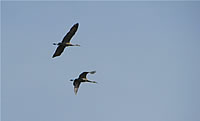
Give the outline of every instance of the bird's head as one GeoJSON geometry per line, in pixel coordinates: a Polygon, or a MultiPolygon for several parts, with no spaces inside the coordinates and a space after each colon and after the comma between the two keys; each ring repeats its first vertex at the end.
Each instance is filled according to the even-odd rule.
{"type": "Polygon", "coordinates": [[[72,79],[70,79],[70,81],[75,81],[72,79]]]}

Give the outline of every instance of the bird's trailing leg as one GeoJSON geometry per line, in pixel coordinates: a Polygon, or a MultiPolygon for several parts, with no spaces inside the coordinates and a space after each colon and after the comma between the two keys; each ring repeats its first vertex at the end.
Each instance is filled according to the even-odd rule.
{"type": "Polygon", "coordinates": [[[98,83],[95,81],[91,81],[86,78],[82,78],[82,82],[87,82],[94,83],[98,83]]]}
{"type": "Polygon", "coordinates": [[[72,44],[69,46],[81,46],[78,44],[72,44]]]}
{"type": "Polygon", "coordinates": [[[98,83],[95,81],[91,81],[87,80],[86,82],[94,83],[98,83]]]}

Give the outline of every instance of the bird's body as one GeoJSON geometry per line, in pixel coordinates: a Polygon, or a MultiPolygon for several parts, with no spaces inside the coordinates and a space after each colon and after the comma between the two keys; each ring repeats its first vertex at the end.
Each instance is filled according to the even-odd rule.
{"type": "Polygon", "coordinates": [[[62,42],[57,43],[53,43],[53,45],[58,45],[58,46],[53,56],[51,57],[53,58],[57,56],[60,56],[63,51],[64,51],[65,47],[72,46],[81,46],[77,44],[71,44],[70,41],[72,37],[73,37],[77,30],[79,25],[80,24],[76,23],[65,36],[62,41],[62,42]]]}
{"type": "Polygon", "coordinates": [[[79,87],[82,82],[87,82],[94,83],[98,83],[95,81],[91,81],[86,78],[86,77],[88,73],[92,74],[96,73],[96,71],[93,71],[89,72],[85,72],[81,73],[77,79],[73,80],[70,81],[73,81],[74,91],[76,95],[78,91],[78,89],[79,87]]]}

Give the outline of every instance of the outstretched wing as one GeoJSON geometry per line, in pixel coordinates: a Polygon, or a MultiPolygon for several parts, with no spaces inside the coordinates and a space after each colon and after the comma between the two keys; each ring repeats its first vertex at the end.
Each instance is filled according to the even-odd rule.
{"type": "Polygon", "coordinates": [[[77,30],[79,25],[77,22],[76,24],[74,24],[72,28],[70,30],[65,36],[63,39],[62,43],[69,43],[72,37],[73,37],[77,30]]]}
{"type": "Polygon", "coordinates": [[[79,78],[86,78],[86,75],[90,72],[82,72],[79,76],[79,78]]]}
{"type": "Polygon", "coordinates": [[[53,58],[57,56],[60,56],[61,54],[64,50],[65,46],[59,45],[56,50],[53,56],[51,57],[53,58]]]}
{"type": "Polygon", "coordinates": [[[78,90],[79,87],[81,82],[80,82],[77,80],[75,80],[73,84],[74,86],[74,90],[75,96],[77,94],[78,90]]]}
{"type": "Polygon", "coordinates": [[[96,73],[96,71],[93,71],[89,72],[82,72],[79,76],[79,78],[86,78],[86,77],[88,73],[92,74],[96,73]]]}

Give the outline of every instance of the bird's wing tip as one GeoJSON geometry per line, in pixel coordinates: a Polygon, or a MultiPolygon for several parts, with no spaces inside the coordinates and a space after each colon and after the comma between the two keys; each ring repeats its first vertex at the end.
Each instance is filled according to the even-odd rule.
{"type": "Polygon", "coordinates": [[[95,74],[97,72],[95,71],[91,71],[90,74],[95,74]]]}
{"type": "Polygon", "coordinates": [[[78,90],[79,89],[75,87],[74,90],[75,95],[77,95],[78,90]]]}
{"type": "Polygon", "coordinates": [[[55,54],[51,57],[53,58],[58,57],[56,56],[60,56],[55,54]]]}
{"type": "Polygon", "coordinates": [[[79,26],[79,23],[75,23],[77,24],[74,24],[74,26],[79,26]]]}

